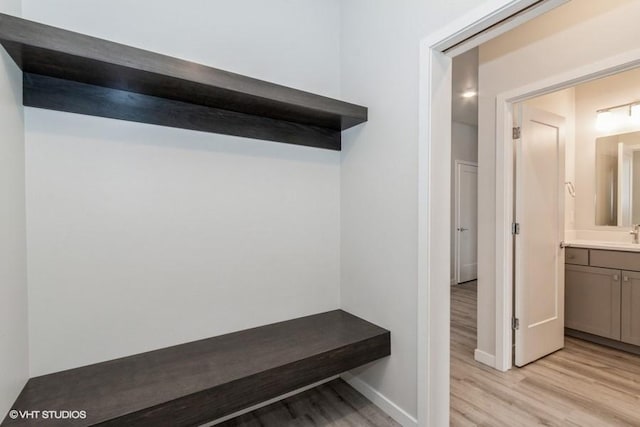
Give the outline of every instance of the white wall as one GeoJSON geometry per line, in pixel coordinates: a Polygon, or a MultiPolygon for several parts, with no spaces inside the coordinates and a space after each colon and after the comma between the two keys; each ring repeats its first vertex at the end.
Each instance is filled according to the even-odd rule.
{"type": "MultiPolygon", "coordinates": [[[[595,126],[597,114],[597,110],[640,100],[640,69],[635,69],[626,72],[583,84],[576,87],[576,133],[579,144],[576,153],[577,190],[576,230],[597,230],[609,234],[601,227],[595,227],[595,215],[594,204],[596,189],[596,138],[612,134],[632,132],[640,130],[638,126],[616,130],[611,132],[598,131],[595,126]]],[[[626,241],[631,241],[628,233],[629,227],[623,229],[626,241]]]]}
{"type": "Polygon", "coordinates": [[[490,354],[495,354],[495,107],[496,95],[560,73],[619,53],[637,48],[638,29],[636,17],[640,14],[640,2],[632,0],[614,0],[605,2],[573,1],[480,47],[479,150],[479,197],[482,201],[479,212],[479,245],[478,348],[490,354]]]}
{"type": "MultiPolygon", "coordinates": [[[[27,212],[29,267],[31,374],[37,375],[340,307],[340,153],[331,151],[27,108],[26,113],[27,212]]],[[[180,2],[59,0],[54,2],[24,0],[24,17],[330,96],[340,95],[340,1],[291,0],[189,1],[180,2]]]]}
{"type": "Polygon", "coordinates": [[[477,127],[478,121],[478,97],[474,96],[466,98],[462,96],[465,92],[472,91],[478,92],[478,57],[479,49],[475,48],[453,58],[452,63],[452,121],[470,125],[477,127]]]}
{"type": "Polygon", "coordinates": [[[455,176],[456,172],[455,161],[457,160],[473,162],[477,162],[478,156],[478,136],[477,126],[460,123],[454,121],[452,124],[452,132],[451,137],[452,145],[451,168],[451,251],[451,282],[454,283],[455,279],[455,247],[454,243],[456,238],[455,221],[455,176]]]}
{"type": "MultiPolygon", "coordinates": [[[[0,419],[4,418],[28,378],[28,359],[27,296],[25,230],[24,134],[23,126],[22,89],[22,73],[2,48],[0,48],[0,419]]],[[[0,12],[19,16],[21,12],[21,0],[0,0],[0,12]]]]}
{"type": "Polygon", "coordinates": [[[417,317],[418,175],[417,170],[418,148],[418,123],[419,43],[421,39],[478,4],[472,0],[445,2],[430,0],[411,0],[399,1],[343,0],[342,19],[342,96],[369,106],[369,121],[365,126],[345,132],[342,159],[341,197],[342,203],[342,307],[391,330],[392,354],[390,359],[361,370],[358,377],[399,407],[411,418],[417,412],[417,317]]]}

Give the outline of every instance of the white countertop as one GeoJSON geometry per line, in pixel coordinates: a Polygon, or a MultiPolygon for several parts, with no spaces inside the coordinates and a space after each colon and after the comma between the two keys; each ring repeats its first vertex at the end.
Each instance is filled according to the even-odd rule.
{"type": "Polygon", "coordinates": [[[640,252],[640,244],[627,243],[621,242],[610,242],[606,241],[586,240],[567,240],[564,245],[568,247],[585,248],[595,249],[612,250],[623,251],[636,252],[640,252]]]}

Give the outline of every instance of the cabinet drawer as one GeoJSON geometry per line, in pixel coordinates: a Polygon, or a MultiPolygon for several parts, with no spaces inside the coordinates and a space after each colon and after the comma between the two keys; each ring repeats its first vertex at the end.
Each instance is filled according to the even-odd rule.
{"type": "Polygon", "coordinates": [[[632,252],[624,252],[604,250],[596,250],[592,249],[590,255],[590,265],[597,267],[610,268],[633,271],[640,271],[640,253],[632,252]]]}
{"type": "Polygon", "coordinates": [[[567,247],[565,250],[565,263],[569,264],[582,265],[589,265],[589,249],[575,248],[567,247]]]}

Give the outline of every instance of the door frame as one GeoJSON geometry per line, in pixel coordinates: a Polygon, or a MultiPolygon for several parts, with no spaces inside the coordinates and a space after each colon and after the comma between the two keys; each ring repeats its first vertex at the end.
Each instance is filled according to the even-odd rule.
{"type": "Polygon", "coordinates": [[[512,141],[512,132],[514,112],[513,104],[593,80],[626,71],[640,66],[640,48],[607,58],[551,77],[498,95],[496,105],[496,256],[496,342],[495,369],[506,371],[512,368],[512,346],[513,332],[511,327],[513,292],[513,241],[511,233],[511,225],[514,221],[513,215],[514,187],[513,177],[514,169],[513,161],[514,149],[512,141]]]}
{"type": "Polygon", "coordinates": [[[459,168],[463,165],[470,166],[478,168],[478,163],[476,162],[455,159],[454,162],[454,180],[453,184],[454,190],[454,222],[453,227],[457,233],[453,235],[456,236],[452,243],[454,247],[454,278],[456,286],[459,282],[459,263],[460,259],[459,255],[460,243],[459,239],[460,235],[457,231],[459,218],[459,201],[460,197],[459,178],[459,168]]]}
{"type": "Polygon", "coordinates": [[[451,105],[452,93],[451,82],[452,58],[571,0],[547,0],[541,3],[537,0],[487,0],[476,8],[420,41],[419,51],[418,132],[418,172],[417,195],[418,203],[417,256],[417,419],[415,424],[421,427],[436,427],[449,425],[450,337],[449,325],[450,319],[450,266],[451,128],[451,105]]]}
{"type": "MultiPolygon", "coordinates": [[[[537,2],[533,0],[488,0],[476,8],[420,41],[419,57],[418,140],[418,199],[417,374],[417,425],[433,427],[449,424],[449,355],[450,335],[448,326],[450,319],[450,279],[449,264],[451,187],[450,183],[451,117],[451,79],[452,57],[471,49],[521,24],[565,3],[570,0],[549,0],[537,8],[526,10],[537,2]],[[525,12],[501,26],[495,26],[506,18],[521,11],[525,12]]],[[[496,249],[496,350],[494,366],[504,371],[511,367],[511,255],[505,242],[511,221],[510,194],[512,183],[505,178],[510,176],[506,159],[513,150],[505,142],[511,139],[512,103],[635,67],[640,66],[640,50],[638,50],[561,75],[499,96],[496,103],[497,133],[496,168],[497,226],[496,235],[498,243],[496,249]]]]}

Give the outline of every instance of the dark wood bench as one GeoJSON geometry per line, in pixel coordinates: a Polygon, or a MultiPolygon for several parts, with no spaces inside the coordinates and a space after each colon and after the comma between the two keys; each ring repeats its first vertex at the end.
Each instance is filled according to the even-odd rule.
{"type": "Polygon", "coordinates": [[[86,418],[77,420],[11,419],[8,414],[2,426],[86,426],[90,425],[113,426],[191,426],[214,420],[302,387],[390,355],[390,335],[388,331],[341,310],[336,310],[149,352],[30,379],[12,408],[19,411],[54,411],[71,410],[86,411],[86,418]]]}

